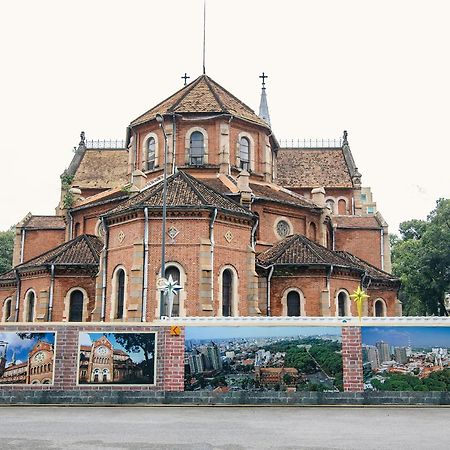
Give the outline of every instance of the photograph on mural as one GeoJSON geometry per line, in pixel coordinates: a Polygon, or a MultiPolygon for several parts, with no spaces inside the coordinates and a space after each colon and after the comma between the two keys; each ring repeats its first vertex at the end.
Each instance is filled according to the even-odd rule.
{"type": "Polygon", "coordinates": [[[78,384],[155,384],[156,333],[150,332],[140,333],[80,333],[78,384]]]}
{"type": "Polygon", "coordinates": [[[450,327],[362,327],[362,334],[365,390],[391,391],[450,391],[450,327]]]}
{"type": "Polygon", "coordinates": [[[9,384],[53,384],[54,370],[55,333],[39,332],[0,332],[0,385],[9,384]]]}
{"type": "Polygon", "coordinates": [[[186,327],[185,354],[185,391],[204,390],[222,392],[248,390],[267,391],[342,391],[343,377],[341,331],[338,327],[186,327]]]}

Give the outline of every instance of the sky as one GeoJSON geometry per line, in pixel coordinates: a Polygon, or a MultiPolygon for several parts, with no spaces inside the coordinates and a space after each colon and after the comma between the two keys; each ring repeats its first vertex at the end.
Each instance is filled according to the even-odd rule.
{"type": "MultiPolygon", "coordinates": [[[[344,129],[348,130],[349,142],[364,185],[371,186],[379,209],[394,233],[400,222],[412,218],[425,219],[439,197],[450,197],[449,167],[448,108],[450,101],[450,61],[448,55],[450,5],[448,1],[382,0],[375,2],[364,0],[207,0],[206,49],[206,73],[254,109],[258,110],[261,88],[259,76],[263,71],[268,74],[267,93],[273,131],[278,139],[340,138],[344,129]]],[[[124,139],[126,127],[131,121],[183,86],[181,76],[186,72],[194,79],[202,73],[203,0],[81,0],[74,2],[55,0],[0,2],[0,54],[2,65],[0,76],[0,231],[20,221],[30,211],[34,214],[53,214],[59,198],[60,175],[70,162],[81,131],[85,131],[87,139],[124,139]]]]}
{"type": "Polygon", "coordinates": [[[375,345],[378,341],[383,341],[395,346],[408,346],[410,342],[413,348],[420,347],[428,348],[435,347],[450,348],[450,327],[374,327],[362,327],[362,342],[366,345],[375,345]]]}
{"type": "Polygon", "coordinates": [[[240,338],[271,337],[311,336],[326,335],[341,336],[341,327],[272,327],[241,327],[237,326],[227,327],[207,327],[186,327],[186,340],[193,339],[209,339],[240,338]]]}

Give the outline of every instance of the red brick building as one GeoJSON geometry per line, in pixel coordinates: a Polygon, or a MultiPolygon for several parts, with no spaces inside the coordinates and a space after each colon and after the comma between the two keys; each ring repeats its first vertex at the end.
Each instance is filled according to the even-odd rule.
{"type": "Polygon", "coordinates": [[[0,276],[1,320],[9,321],[150,321],[169,311],[161,311],[158,279],[171,276],[183,289],[174,298],[172,316],[305,315],[318,316],[353,315],[357,312],[349,296],[360,284],[371,296],[364,312],[369,315],[401,315],[401,305],[397,299],[399,282],[389,274],[390,263],[386,224],[379,213],[370,215],[362,206],[361,176],[355,165],[345,132],[343,141],[336,148],[281,148],[270,126],[264,87],[259,115],[205,74],[180,90],[130,123],[125,144],[101,146],[86,142],[84,133],[70,165],[61,177],[61,200],[54,216],[28,216],[17,225],[13,270],[0,276]],[[164,150],[167,144],[167,159],[165,275],[161,273],[164,150]],[[163,117],[163,126],[156,118],[163,117]]]}

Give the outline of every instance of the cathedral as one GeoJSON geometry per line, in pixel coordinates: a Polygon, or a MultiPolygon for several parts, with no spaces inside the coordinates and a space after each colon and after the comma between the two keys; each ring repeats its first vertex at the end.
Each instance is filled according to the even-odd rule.
{"type": "Polygon", "coordinates": [[[399,280],[390,274],[390,254],[387,224],[376,208],[370,189],[362,186],[361,177],[350,149],[347,131],[339,141],[279,142],[271,128],[264,77],[259,115],[205,73],[129,123],[125,142],[87,141],[83,132],[72,160],[62,175],[60,201],[53,216],[27,215],[16,227],[12,270],[0,276],[0,320],[11,322],[149,322],[164,316],[180,317],[277,316],[355,316],[358,311],[350,296],[360,285],[369,296],[362,311],[365,316],[401,316],[401,304],[398,299],[399,280]],[[178,287],[170,302],[160,286],[168,281],[178,287]]]}

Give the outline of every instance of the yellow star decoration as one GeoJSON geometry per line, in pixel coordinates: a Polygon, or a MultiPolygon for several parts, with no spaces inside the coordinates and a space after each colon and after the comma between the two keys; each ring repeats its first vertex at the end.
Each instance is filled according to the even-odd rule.
{"type": "Polygon", "coordinates": [[[352,295],[349,296],[357,303],[357,308],[359,319],[361,319],[362,315],[362,311],[363,303],[365,300],[369,298],[369,297],[365,292],[359,285],[357,289],[352,295]]]}

